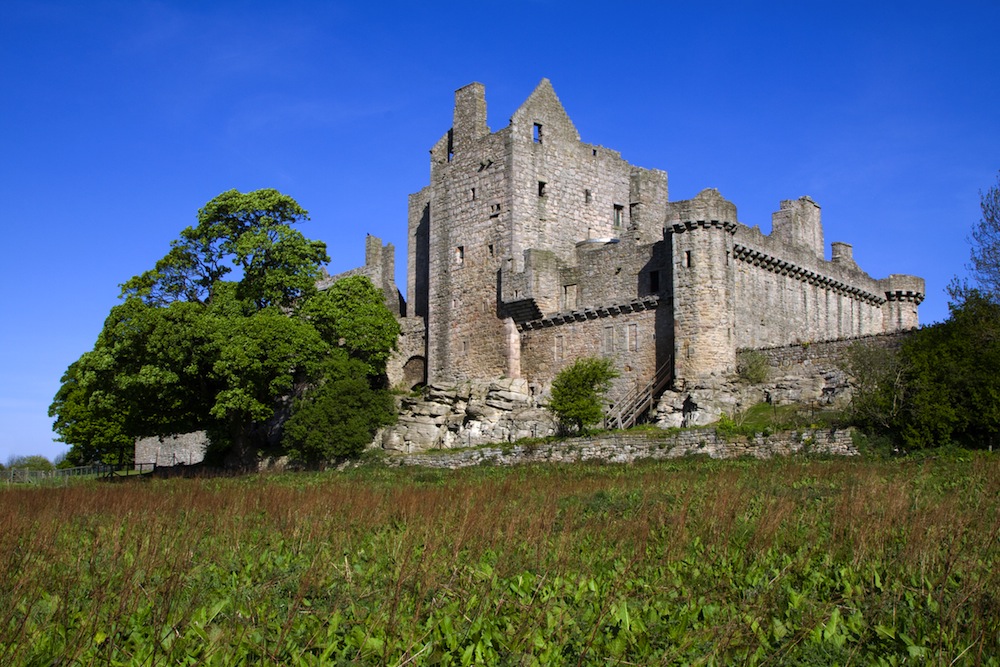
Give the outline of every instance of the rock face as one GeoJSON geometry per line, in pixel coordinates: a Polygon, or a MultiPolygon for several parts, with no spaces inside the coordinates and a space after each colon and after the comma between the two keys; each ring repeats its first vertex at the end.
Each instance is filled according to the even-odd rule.
{"type": "Polygon", "coordinates": [[[400,414],[396,424],[384,430],[373,444],[395,453],[421,452],[430,449],[447,449],[467,447],[496,442],[511,442],[522,438],[552,436],[556,431],[556,423],[550,412],[540,406],[527,381],[522,379],[504,379],[491,382],[468,382],[451,388],[428,387],[421,398],[403,398],[400,403],[400,414]]]}

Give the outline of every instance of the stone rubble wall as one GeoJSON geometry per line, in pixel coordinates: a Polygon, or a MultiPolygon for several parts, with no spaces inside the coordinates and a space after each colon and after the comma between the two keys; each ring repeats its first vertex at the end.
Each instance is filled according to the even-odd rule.
{"type": "Polygon", "coordinates": [[[673,459],[685,456],[707,456],[714,459],[749,457],[763,459],[800,453],[845,456],[857,456],[859,452],[854,445],[851,430],[805,430],[798,432],[784,432],[766,436],[759,434],[753,438],[726,439],[717,435],[714,430],[695,429],[673,434],[654,435],[622,433],[580,438],[554,443],[471,449],[450,452],[440,451],[387,457],[388,465],[454,469],[482,465],[511,465],[531,463],[569,463],[585,461],[604,461],[612,463],[631,463],[636,461],[673,459]]]}
{"type": "Polygon", "coordinates": [[[137,439],[135,445],[134,460],[135,464],[147,464],[152,463],[159,467],[168,467],[182,465],[192,465],[200,463],[204,460],[205,451],[209,443],[206,431],[196,431],[189,433],[161,436],[154,436],[137,439]]]}

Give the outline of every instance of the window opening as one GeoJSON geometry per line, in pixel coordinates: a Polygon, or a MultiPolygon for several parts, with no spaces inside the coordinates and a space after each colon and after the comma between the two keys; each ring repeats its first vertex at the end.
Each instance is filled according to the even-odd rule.
{"type": "Polygon", "coordinates": [[[687,267],[691,267],[692,265],[692,259],[691,252],[692,251],[689,250],[685,251],[685,266],[687,267]]]}
{"type": "Polygon", "coordinates": [[[589,189],[585,189],[584,194],[584,199],[586,204],[590,204],[592,201],[592,191],[589,189]]]}
{"type": "Polygon", "coordinates": [[[538,181],[538,196],[543,198],[546,194],[546,182],[542,181],[538,181]]]}
{"type": "Polygon", "coordinates": [[[470,192],[472,201],[476,200],[476,188],[474,187],[472,187],[470,192]]]}
{"type": "Polygon", "coordinates": [[[603,345],[605,353],[611,353],[614,349],[614,330],[613,326],[607,326],[604,330],[603,345]]]}
{"type": "Polygon", "coordinates": [[[488,248],[488,253],[490,257],[494,257],[494,245],[489,243],[488,248]]]}
{"type": "Polygon", "coordinates": [[[542,125],[539,123],[534,123],[533,130],[533,139],[534,143],[541,144],[543,136],[542,131],[542,125]]]}
{"type": "Polygon", "coordinates": [[[613,223],[615,227],[621,227],[623,223],[623,217],[624,206],[615,204],[613,207],[613,223]]]}
{"type": "Polygon", "coordinates": [[[457,246],[455,250],[455,260],[457,264],[463,264],[465,259],[464,250],[464,246],[457,246]]]}

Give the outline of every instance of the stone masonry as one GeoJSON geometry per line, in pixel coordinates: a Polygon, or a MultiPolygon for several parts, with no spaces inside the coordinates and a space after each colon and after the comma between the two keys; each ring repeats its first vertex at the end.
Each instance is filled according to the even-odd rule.
{"type": "MultiPolygon", "coordinates": [[[[835,241],[827,261],[819,205],[808,197],[780,202],[769,235],[738,221],[736,206],[712,188],[689,200],[669,201],[667,172],[630,165],[615,151],[583,141],[547,79],[543,79],[503,128],[493,133],[487,125],[485,87],[475,82],[456,91],[453,124],[430,149],[430,184],[409,197],[406,301],[392,283],[392,248],[369,236],[364,272],[386,291],[388,305],[402,318],[404,333],[400,352],[390,366],[390,380],[406,389],[427,385],[443,400],[436,408],[430,395],[407,406],[399,428],[384,435],[384,446],[401,451],[476,444],[520,430],[507,417],[480,414],[492,382],[517,396],[517,410],[536,410],[543,405],[555,374],[582,356],[611,357],[620,375],[608,396],[612,398],[651,380],[661,370],[670,374],[669,402],[684,404],[693,392],[717,391],[733,379],[739,349],[771,348],[884,334],[916,328],[925,281],[905,274],[873,279],[854,262],[851,245],[835,241]]],[[[532,417],[537,436],[543,421],[532,417]]]]}

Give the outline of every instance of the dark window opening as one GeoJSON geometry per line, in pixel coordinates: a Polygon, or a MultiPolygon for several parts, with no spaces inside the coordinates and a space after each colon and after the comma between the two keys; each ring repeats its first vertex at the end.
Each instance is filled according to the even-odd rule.
{"type": "Polygon", "coordinates": [[[543,136],[542,133],[542,125],[539,123],[535,123],[533,127],[533,139],[534,143],[541,144],[543,136]]]}
{"type": "Polygon", "coordinates": [[[464,246],[457,246],[455,250],[455,259],[457,264],[463,264],[465,256],[464,255],[464,246]]]}
{"type": "Polygon", "coordinates": [[[685,252],[685,266],[687,267],[691,267],[692,265],[692,258],[691,251],[689,250],[685,252]]]}
{"type": "Polygon", "coordinates": [[[592,201],[592,191],[589,189],[585,189],[584,195],[585,203],[589,205],[592,201]]]}
{"type": "Polygon", "coordinates": [[[476,199],[476,189],[477,188],[473,187],[470,192],[471,196],[471,199],[474,200],[476,199]]]}
{"type": "Polygon", "coordinates": [[[494,257],[494,245],[489,243],[488,248],[488,253],[490,257],[494,257]]]}
{"type": "Polygon", "coordinates": [[[542,181],[538,181],[538,196],[543,198],[546,194],[546,182],[542,181]]]}
{"type": "Polygon", "coordinates": [[[654,293],[659,292],[660,288],[660,278],[659,271],[651,271],[649,274],[649,284],[650,292],[654,293]]]}
{"type": "Polygon", "coordinates": [[[593,156],[597,156],[597,149],[593,149],[592,152],[592,154],[593,156]]]}
{"type": "Polygon", "coordinates": [[[490,205],[490,216],[495,217],[499,216],[501,211],[501,203],[494,203],[490,205]]]}

